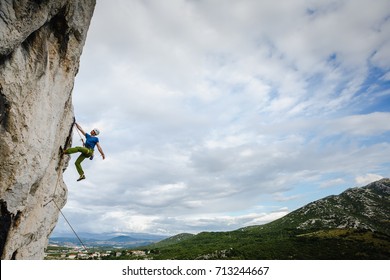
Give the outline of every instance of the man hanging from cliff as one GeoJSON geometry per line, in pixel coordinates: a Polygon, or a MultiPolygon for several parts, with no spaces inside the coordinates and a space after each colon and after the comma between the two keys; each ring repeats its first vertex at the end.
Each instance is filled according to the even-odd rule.
{"type": "Polygon", "coordinates": [[[92,158],[93,156],[95,146],[96,146],[101,155],[104,161],[105,155],[99,143],[99,141],[98,137],[95,137],[100,133],[98,129],[93,129],[89,134],[84,131],[79,124],[75,123],[75,124],[77,128],[86,138],[86,140],[84,144],[84,148],[79,146],[70,148],[63,151],[63,154],[71,154],[79,152],[81,153],[77,159],[75,163],[76,169],[80,176],[78,180],[76,181],[80,181],[86,178],[83,170],[81,166],[81,162],[85,159],[88,158],[92,158]]]}

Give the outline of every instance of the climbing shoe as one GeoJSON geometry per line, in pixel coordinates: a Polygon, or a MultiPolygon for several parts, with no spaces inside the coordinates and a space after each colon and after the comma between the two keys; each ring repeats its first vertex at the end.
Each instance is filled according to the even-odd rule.
{"type": "Polygon", "coordinates": [[[86,178],[84,174],[80,176],[77,180],[78,181],[80,181],[86,178]]]}

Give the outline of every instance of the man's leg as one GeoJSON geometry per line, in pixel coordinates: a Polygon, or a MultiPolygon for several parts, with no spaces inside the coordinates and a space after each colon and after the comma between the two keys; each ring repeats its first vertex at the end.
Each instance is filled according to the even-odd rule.
{"type": "Polygon", "coordinates": [[[79,152],[86,154],[90,151],[87,148],[78,146],[76,147],[69,148],[64,151],[64,154],[71,154],[79,152]]]}
{"type": "Polygon", "coordinates": [[[84,172],[81,166],[81,162],[86,158],[88,157],[84,155],[86,154],[81,153],[79,157],[77,159],[75,163],[76,168],[80,176],[84,175],[84,172]]]}
{"type": "Polygon", "coordinates": [[[81,153],[77,159],[75,163],[76,169],[80,176],[78,180],[76,181],[79,181],[85,179],[84,172],[82,168],[81,163],[84,159],[90,156],[90,150],[84,147],[82,147],[78,146],[78,147],[69,148],[62,153],[67,154],[71,154],[79,152],[81,153]]]}

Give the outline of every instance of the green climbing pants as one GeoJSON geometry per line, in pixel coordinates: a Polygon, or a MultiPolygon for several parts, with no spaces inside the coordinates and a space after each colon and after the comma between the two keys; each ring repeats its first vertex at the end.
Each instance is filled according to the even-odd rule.
{"type": "Polygon", "coordinates": [[[81,153],[79,157],[77,159],[75,163],[76,169],[80,176],[84,174],[84,172],[81,166],[81,162],[85,159],[91,157],[93,154],[93,150],[85,147],[81,147],[80,146],[76,147],[70,148],[66,150],[65,151],[66,154],[71,154],[79,152],[81,153]]]}

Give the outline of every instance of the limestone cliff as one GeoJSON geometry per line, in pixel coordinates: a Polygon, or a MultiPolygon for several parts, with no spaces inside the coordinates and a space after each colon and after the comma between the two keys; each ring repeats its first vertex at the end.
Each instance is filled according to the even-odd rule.
{"type": "Polygon", "coordinates": [[[80,58],[95,5],[95,0],[0,0],[0,225],[0,251],[2,259],[43,259],[49,236],[56,224],[59,214],[59,209],[65,205],[67,197],[67,189],[62,178],[62,174],[68,162],[60,156],[59,147],[69,146],[73,119],[73,110],[71,98],[75,75],[78,71],[80,58]]]}

